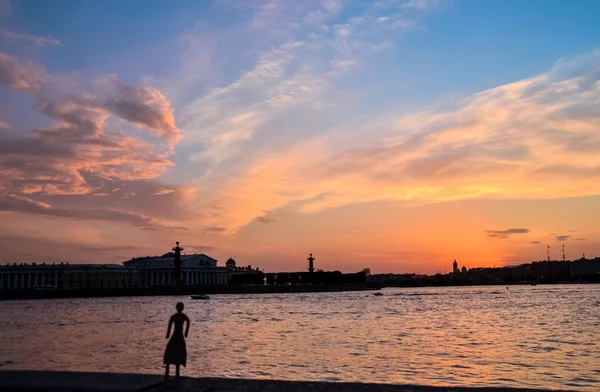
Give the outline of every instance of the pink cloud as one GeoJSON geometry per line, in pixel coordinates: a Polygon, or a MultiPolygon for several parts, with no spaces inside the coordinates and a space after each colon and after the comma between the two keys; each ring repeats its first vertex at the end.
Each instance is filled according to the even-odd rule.
{"type": "Polygon", "coordinates": [[[130,86],[113,79],[109,90],[100,93],[90,92],[66,96],[56,95],[49,81],[56,79],[46,74],[43,67],[31,64],[25,64],[14,58],[0,52],[0,82],[6,87],[32,94],[36,101],[35,110],[54,120],[54,126],[32,130],[25,135],[3,134],[0,149],[0,190],[30,194],[86,194],[93,190],[85,178],[90,175],[108,179],[132,180],[156,178],[172,165],[168,158],[180,138],[180,131],[175,125],[170,104],[158,90],[148,86],[130,86]],[[150,141],[119,129],[106,129],[105,122],[111,115],[120,119],[125,123],[148,130],[150,135],[158,137],[157,141],[150,141]]]}
{"type": "Polygon", "coordinates": [[[181,186],[166,186],[153,181],[174,164],[168,159],[181,137],[181,131],[176,127],[170,103],[160,91],[148,85],[133,86],[124,84],[114,77],[104,78],[105,83],[94,83],[87,89],[73,78],[67,79],[47,74],[43,66],[25,62],[0,52],[0,85],[30,95],[35,102],[33,109],[51,121],[50,125],[23,132],[4,132],[0,134],[0,211],[74,220],[125,222],[137,227],[155,230],[188,230],[188,228],[172,221],[195,215],[184,208],[194,193],[192,189],[181,186]],[[153,198],[153,194],[162,194],[160,201],[153,198]]]}
{"type": "Polygon", "coordinates": [[[46,75],[44,67],[36,64],[26,63],[22,62],[15,58],[4,53],[0,53],[0,84],[12,89],[31,92],[39,90],[42,86],[45,80],[46,75]]]}

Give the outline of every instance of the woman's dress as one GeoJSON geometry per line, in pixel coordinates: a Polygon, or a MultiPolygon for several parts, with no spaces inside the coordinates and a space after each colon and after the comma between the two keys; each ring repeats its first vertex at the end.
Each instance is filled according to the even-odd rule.
{"type": "Polygon", "coordinates": [[[174,323],[174,331],[167,345],[164,355],[164,364],[181,365],[186,366],[187,353],[186,349],[186,345],[183,332],[183,328],[184,322],[189,319],[183,314],[179,313],[172,316],[170,322],[174,323]]]}

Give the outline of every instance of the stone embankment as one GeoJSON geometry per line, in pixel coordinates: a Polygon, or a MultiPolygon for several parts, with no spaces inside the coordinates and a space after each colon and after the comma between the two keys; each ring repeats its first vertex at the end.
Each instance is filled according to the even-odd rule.
{"type": "Polygon", "coordinates": [[[334,392],[474,392],[539,392],[544,390],[539,389],[488,387],[441,387],[410,385],[371,384],[363,383],[317,382],[266,380],[231,379],[217,378],[197,378],[185,377],[178,381],[173,380],[165,383],[162,376],[156,375],[100,373],[51,372],[39,371],[0,371],[0,392],[38,392],[42,391],[61,392],[169,392],[173,391],[190,392],[334,392]]]}

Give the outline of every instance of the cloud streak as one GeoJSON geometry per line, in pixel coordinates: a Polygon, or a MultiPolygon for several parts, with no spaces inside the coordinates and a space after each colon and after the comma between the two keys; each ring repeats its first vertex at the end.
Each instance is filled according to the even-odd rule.
{"type": "Polygon", "coordinates": [[[44,47],[57,46],[62,46],[61,41],[55,38],[50,35],[46,36],[39,36],[17,33],[9,31],[5,31],[5,36],[15,41],[19,41],[28,43],[32,44],[36,46],[44,47]]]}
{"type": "Polygon", "coordinates": [[[269,152],[246,160],[236,173],[229,175],[217,193],[216,199],[227,208],[215,225],[238,228],[250,222],[264,211],[295,204],[301,212],[316,212],[352,203],[380,200],[407,201],[425,203],[475,198],[553,198],[587,196],[600,193],[600,133],[600,117],[597,112],[587,109],[592,101],[600,103],[600,75],[595,71],[600,64],[600,52],[594,52],[567,65],[560,63],[545,74],[483,91],[445,108],[412,113],[398,117],[385,116],[380,120],[314,135],[279,153],[269,152]]]}
{"type": "Polygon", "coordinates": [[[107,208],[85,209],[75,209],[57,208],[45,203],[28,198],[16,195],[0,195],[0,211],[4,211],[17,212],[53,218],[67,218],[77,220],[86,220],[110,222],[125,222],[137,227],[170,230],[189,230],[185,227],[177,226],[171,227],[162,225],[154,218],[144,215],[131,212],[107,208]]]}
{"type": "MultiPolygon", "coordinates": [[[[307,2],[294,7],[286,6],[282,3],[269,1],[259,6],[258,17],[260,21],[268,15],[278,14],[277,20],[283,18],[289,23],[278,28],[270,27],[276,33],[269,47],[258,49],[257,59],[253,66],[234,80],[213,89],[202,97],[186,105],[182,112],[181,123],[188,141],[202,144],[202,150],[192,155],[192,159],[208,163],[221,169],[224,162],[235,161],[243,148],[272,136],[273,125],[288,116],[301,118],[302,114],[321,112],[332,105],[329,101],[335,93],[335,85],[364,62],[370,56],[391,46],[390,40],[382,41],[380,33],[381,29],[408,30],[416,24],[415,16],[409,17],[397,12],[378,15],[373,6],[369,6],[366,15],[353,15],[342,21],[336,20],[342,9],[343,1],[307,2]]],[[[296,138],[292,131],[288,131],[283,137],[296,138]]],[[[402,31],[386,34],[393,38],[402,31]]]]}
{"type": "Polygon", "coordinates": [[[276,220],[272,218],[270,218],[266,216],[260,216],[254,219],[260,223],[265,224],[273,223],[277,221],[276,220]]]}
{"type": "Polygon", "coordinates": [[[489,238],[492,238],[505,239],[514,234],[525,234],[531,232],[527,229],[523,228],[512,228],[514,229],[502,230],[487,230],[486,233],[489,238]]]}

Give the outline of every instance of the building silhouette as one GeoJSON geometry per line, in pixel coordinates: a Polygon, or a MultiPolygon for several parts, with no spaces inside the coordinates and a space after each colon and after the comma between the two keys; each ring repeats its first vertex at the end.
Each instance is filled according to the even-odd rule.
{"type": "MultiPolygon", "coordinates": [[[[179,255],[179,262],[180,284],[185,286],[206,285],[223,285],[227,284],[227,267],[217,267],[217,260],[204,254],[194,254],[185,255],[179,255]]],[[[177,278],[174,272],[176,267],[177,251],[173,251],[159,256],[150,257],[150,256],[134,258],[123,263],[126,268],[137,271],[139,276],[140,286],[146,286],[150,287],[161,286],[170,286],[177,283],[177,278]]],[[[177,247],[173,249],[179,248],[178,242],[177,247]]]]}

